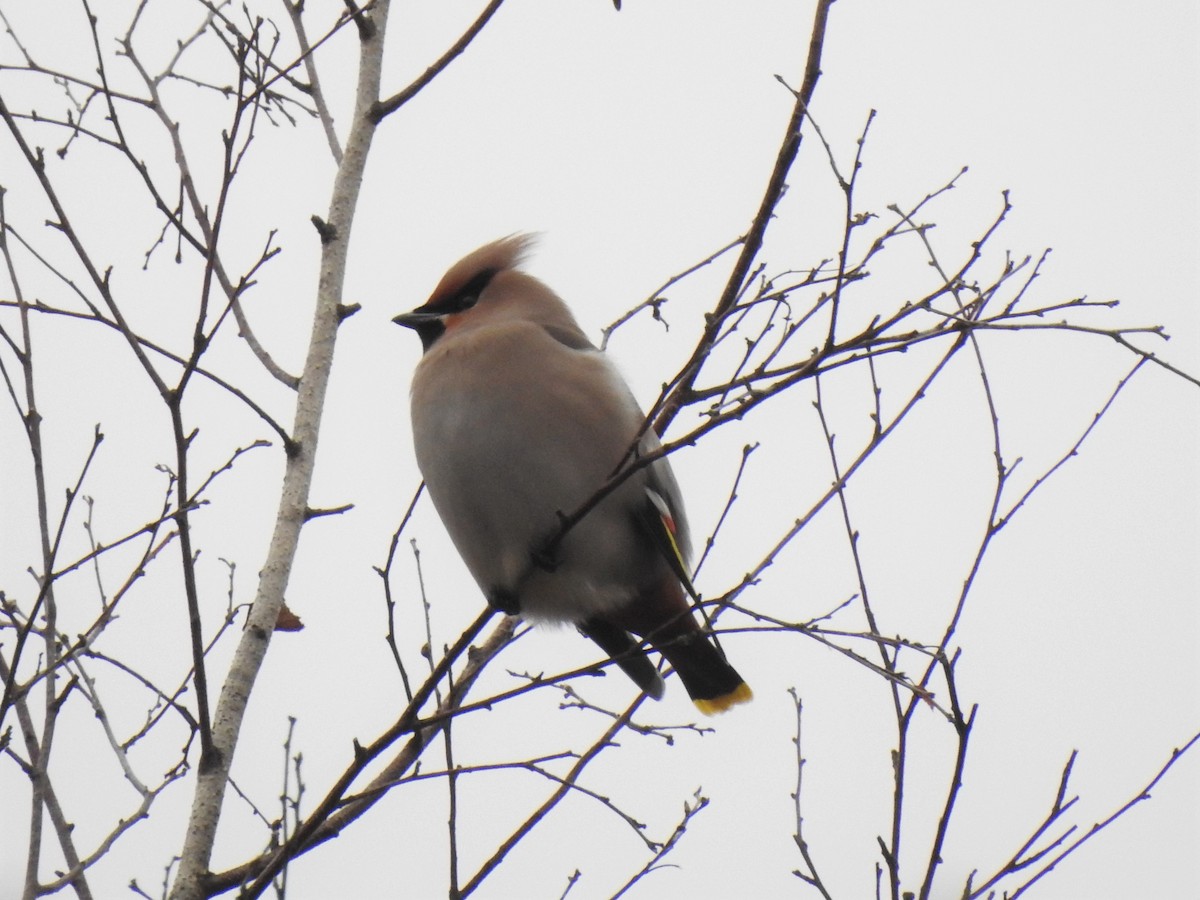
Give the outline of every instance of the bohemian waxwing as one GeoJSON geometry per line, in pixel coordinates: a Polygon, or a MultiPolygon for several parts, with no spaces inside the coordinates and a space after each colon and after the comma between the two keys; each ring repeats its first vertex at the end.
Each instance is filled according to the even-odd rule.
{"type": "MultiPolygon", "coordinates": [[[[431,498],[452,539],[491,607],[532,621],[571,623],[596,643],[649,695],[659,700],[664,688],[660,675],[631,634],[647,640],[669,660],[698,708],[707,715],[751,699],[752,692],[692,616],[682,586],[687,583],[688,531],[677,483],[665,456],[633,473],[563,535],[561,521],[588,501],[628,459],[645,418],[615,366],[587,338],[563,301],[544,284],[517,268],[532,241],[517,234],[479,248],[451,267],[424,305],[393,320],[416,331],[425,350],[412,379],[411,410],[416,458],[431,498]]],[[[655,435],[647,430],[637,446],[642,454],[660,447],[655,435]]]]}

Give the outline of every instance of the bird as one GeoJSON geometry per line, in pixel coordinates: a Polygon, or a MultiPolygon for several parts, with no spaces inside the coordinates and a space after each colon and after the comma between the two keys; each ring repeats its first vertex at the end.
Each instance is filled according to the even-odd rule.
{"type": "Polygon", "coordinates": [[[410,407],[415,457],[429,496],[462,559],[492,608],[534,623],[569,624],[600,647],[650,698],[661,699],[666,686],[646,652],[644,640],[670,663],[697,708],[708,716],[752,699],[752,692],[711,636],[697,621],[687,598],[696,596],[689,579],[689,531],[679,488],[666,455],[638,464],[662,447],[624,379],[610,358],[590,341],[565,302],[551,288],[521,268],[534,243],[530,234],[513,234],[477,248],[449,268],[424,304],[392,320],[416,332],[424,350],[411,378],[410,407]],[[607,487],[608,492],[575,522],[570,519],[607,487]]]}

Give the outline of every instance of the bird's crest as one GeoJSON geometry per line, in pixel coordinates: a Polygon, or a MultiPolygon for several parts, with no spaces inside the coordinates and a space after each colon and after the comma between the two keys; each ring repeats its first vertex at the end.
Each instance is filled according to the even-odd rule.
{"type": "Polygon", "coordinates": [[[430,296],[426,307],[436,307],[441,300],[455,296],[473,279],[485,272],[495,273],[518,268],[532,249],[537,235],[525,233],[515,233],[480,247],[461,259],[448,270],[430,296]]]}

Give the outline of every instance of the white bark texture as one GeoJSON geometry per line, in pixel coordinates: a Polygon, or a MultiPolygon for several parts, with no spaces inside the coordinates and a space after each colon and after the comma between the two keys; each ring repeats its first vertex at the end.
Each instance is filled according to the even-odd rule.
{"type": "Polygon", "coordinates": [[[381,64],[389,0],[378,0],[366,14],[372,27],[360,40],[361,52],[355,107],[350,132],[334,183],[322,252],[322,262],[311,338],[305,366],[299,382],[292,450],[287,460],[277,518],[266,561],[262,567],[255,601],[219,697],[213,721],[214,759],[202,761],[177,875],[170,894],[171,900],[199,900],[207,895],[205,887],[229,772],[248,702],[267,650],[285,594],[306,513],[326,392],[332,368],[351,228],[369,150],[376,126],[369,113],[379,97],[381,64]]]}

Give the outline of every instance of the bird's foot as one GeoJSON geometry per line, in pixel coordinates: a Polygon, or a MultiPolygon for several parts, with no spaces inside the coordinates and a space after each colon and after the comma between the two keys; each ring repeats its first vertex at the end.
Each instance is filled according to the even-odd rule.
{"type": "Polygon", "coordinates": [[[520,607],[518,597],[511,591],[504,588],[494,588],[487,594],[487,602],[490,607],[506,615],[514,616],[520,614],[520,607]]]}

